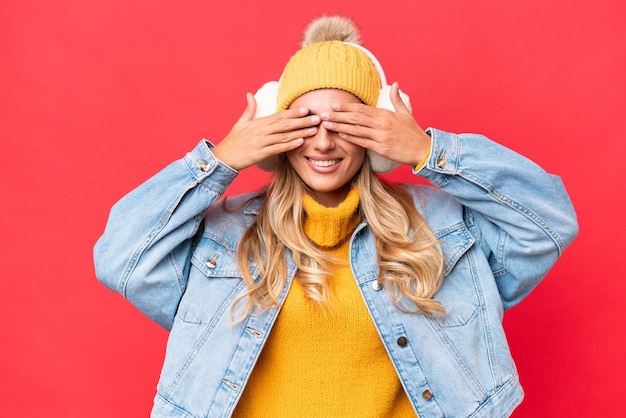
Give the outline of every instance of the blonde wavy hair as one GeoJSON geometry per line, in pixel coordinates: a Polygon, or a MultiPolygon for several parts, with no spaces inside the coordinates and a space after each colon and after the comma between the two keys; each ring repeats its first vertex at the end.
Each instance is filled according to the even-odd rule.
{"type": "MultiPolygon", "coordinates": [[[[305,193],[311,193],[285,158],[281,157],[279,165],[265,191],[265,199],[255,220],[246,231],[240,240],[237,253],[237,262],[248,290],[234,302],[232,313],[241,320],[251,313],[256,307],[263,311],[280,306],[279,297],[285,285],[288,272],[286,257],[287,250],[291,250],[298,273],[296,277],[310,301],[324,308],[333,294],[329,283],[332,260],[307,238],[303,227],[305,215],[302,201],[305,193]],[[251,275],[250,260],[258,267],[258,279],[251,275]]],[[[415,208],[412,196],[400,186],[382,180],[371,169],[367,155],[361,169],[351,181],[351,187],[356,187],[360,195],[359,216],[367,222],[375,239],[379,269],[378,283],[386,284],[392,303],[402,311],[420,313],[430,316],[440,316],[445,314],[444,306],[432,298],[442,284],[444,259],[438,240],[415,208]],[[404,297],[414,305],[409,308],[402,303],[404,297]]]]}

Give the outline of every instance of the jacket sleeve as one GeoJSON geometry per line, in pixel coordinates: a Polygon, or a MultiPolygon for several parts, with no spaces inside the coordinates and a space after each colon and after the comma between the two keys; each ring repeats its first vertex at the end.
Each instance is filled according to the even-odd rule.
{"type": "Polygon", "coordinates": [[[171,164],[117,202],[111,210],[104,232],[94,247],[94,260],[97,277],[103,284],[122,295],[151,319],[167,329],[171,329],[180,298],[186,287],[191,254],[204,214],[210,205],[219,199],[238,173],[217,160],[210,151],[211,144],[203,140],[183,158],[171,164]]]}
{"type": "Polygon", "coordinates": [[[505,309],[512,307],[527,295],[547,273],[567,246],[571,243],[578,233],[578,226],[575,211],[560,178],[550,174],[528,159],[480,135],[470,134],[453,134],[429,128],[432,139],[431,152],[426,162],[416,173],[444,191],[454,196],[465,208],[466,223],[489,260],[505,309]]]}

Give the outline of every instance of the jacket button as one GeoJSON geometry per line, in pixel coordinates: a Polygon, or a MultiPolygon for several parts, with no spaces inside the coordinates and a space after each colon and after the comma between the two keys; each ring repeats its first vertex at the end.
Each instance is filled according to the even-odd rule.
{"type": "Polygon", "coordinates": [[[208,171],[209,165],[208,163],[199,159],[197,159],[197,161],[200,167],[201,171],[205,172],[208,171]]]}
{"type": "Polygon", "coordinates": [[[215,268],[217,264],[218,253],[217,255],[216,253],[211,259],[206,262],[206,266],[211,269],[215,268]]]}
{"type": "Polygon", "coordinates": [[[371,285],[374,291],[380,291],[382,289],[382,285],[380,284],[378,280],[374,280],[371,285]]]}
{"type": "Polygon", "coordinates": [[[436,161],[436,166],[441,169],[443,169],[447,164],[446,157],[446,153],[444,149],[438,157],[436,161]]]}
{"type": "Polygon", "coordinates": [[[428,390],[423,391],[422,395],[423,399],[425,399],[427,401],[431,400],[433,397],[433,395],[431,391],[427,389],[428,390]]]}
{"type": "Polygon", "coordinates": [[[400,347],[404,347],[407,346],[408,343],[408,339],[404,336],[402,336],[397,339],[397,343],[400,347]]]}

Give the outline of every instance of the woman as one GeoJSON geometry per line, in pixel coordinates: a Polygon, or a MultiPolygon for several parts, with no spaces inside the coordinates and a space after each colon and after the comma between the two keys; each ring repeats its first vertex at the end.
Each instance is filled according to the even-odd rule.
{"type": "Polygon", "coordinates": [[[509,415],[524,397],[501,324],[503,310],[515,305],[534,288],[578,232],[575,214],[561,182],[530,161],[480,135],[459,135],[418,127],[396,82],[389,88],[375,56],[357,44],[357,33],[349,20],[337,17],[316,19],[307,29],[302,48],[290,59],[278,83],[269,83],[255,95],[247,94],[248,106],[227,137],[215,145],[203,140],[182,159],[174,162],[114,205],[105,232],[94,248],[97,277],[171,332],[152,414],[156,417],[257,416],[351,416],[492,417],[509,415]],[[260,192],[219,200],[239,171],[254,165],[274,171],[268,186],[260,192]],[[389,171],[399,164],[406,164],[438,188],[413,185],[394,186],[383,181],[375,174],[389,171]]]}

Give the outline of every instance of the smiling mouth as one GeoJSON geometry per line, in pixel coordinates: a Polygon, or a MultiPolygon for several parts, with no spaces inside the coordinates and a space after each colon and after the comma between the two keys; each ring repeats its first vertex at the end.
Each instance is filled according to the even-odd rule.
{"type": "Polygon", "coordinates": [[[328,167],[333,166],[341,162],[341,159],[325,160],[314,160],[310,158],[306,158],[314,165],[320,167],[328,167]]]}

